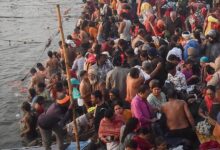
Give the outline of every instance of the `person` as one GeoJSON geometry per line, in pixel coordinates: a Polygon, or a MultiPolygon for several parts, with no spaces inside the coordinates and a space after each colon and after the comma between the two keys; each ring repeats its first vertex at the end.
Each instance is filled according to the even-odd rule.
{"type": "Polygon", "coordinates": [[[120,16],[121,21],[119,25],[118,32],[120,35],[120,39],[122,39],[128,42],[132,41],[131,40],[131,36],[130,32],[131,28],[131,22],[128,18],[127,14],[126,13],[122,13],[120,16]]]}
{"type": "Polygon", "coordinates": [[[176,64],[170,63],[168,62],[166,65],[166,69],[168,72],[167,81],[173,83],[176,90],[180,91],[184,90],[183,91],[187,89],[187,86],[186,79],[183,73],[182,73],[176,69],[176,64]]]}
{"type": "Polygon", "coordinates": [[[79,75],[80,73],[83,69],[85,61],[85,57],[83,56],[84,50],[83,52],[82,48],[78,48],[77,51],[77,56],[73,63],[72,67],[72,71],[75,71],[76,72],[78,79],[79,77],[79,75]]]}
{"type": "Polygon", "coordinates": [[[96,107],[94,115],[94,120],[95,132],[98,133],[100,124],[100,122],[104,116],[105,111],[108,109],[108,105],[106,105],[102,99],[102,95],[101,91],[95,90],[97,91],[95,91],[91,94],[91,98],[92,104],[96,107]]]}
{"type": "Polygon", "coordinates": [[[198,110],[198,112],[199,116],[200,116],[205,119],[206,119],[208,114],[211,110],[211,106],[212,107],[215,96],[215,87],[211,85],[209,86],[207,86],[206,89],[204,99],[204,101],[202,101],[198,110]]]}
{"type": "Polygon", "coordinates": [[[89,43],[89,38],[90,40],[88,32],[86,32],[86,28],[88,24],[88,21],[87,20],[83,20],[80,26],[80,30],[79,37],[81,44],[85,43],[89,43]]]}
{"type": "Polygon", "coordinates": [[[182,22],[176,11],[171,11],[169,17],[167,17],[165,22],[166,26],[166,28],[172,36],[173,33],[174,34],[175,29],[178,28],[182,28],[182,22]]]}
{"type": "Polygon", "coordinates": [[[36,100],[32,102],[32,108],[34,112],[35,110],[35,112],[37,116],[37,117],[44,112],[45,108],[44,107],[45,100],[43,96],[37,96],[36,100]]]}
{"type": "Polygon", "coordinates": [[[26,146],[30,144],[31,142],[37,138],[37,129],[36,131],[37,123],[37,118],[34,113],[31,112],[31,105],[27,102],[23,102],[21,108],[24,114],[20,122],[22,123],[23,127],[21,131],[20,135],[22,138],[23,144],[26,146]]]}
{"type": "Polygon", "coordinates": [[[167,94],[168,102],[164,103],[161,107],[161,112],[164,113],[164,114],[166,118],[166,124],[168,128],[168,137],[175,138],[179,137],[180,138],[191,140],[193,140],[194,136],[193,128],[195,127],[195,123],[191,113],[186,102],[182,100],[178,100],[177,98],[177,94],[176,90],[172,89],[168,89],[167,94]]]}
{"type": "Polygon", "coordinates": [[[220,81],[220,56],[216,58],[215,61],[215,72],[212,77],[208,82],[207,85],[213,85],[214,86],[219,85],[220,81]]]}
{"type": "Polygon", "coordinates": [[[106,88],[109,89],[115,88],[119,89],[120,94],[122,99],[125,99],[126,93],[126,83],[125,85],[127,75],[129,71],[129,69],[128,68],[124,68],[120,65],[122,65],[121,61],[121,57],[119,56],[115,56],[113,59],[113,64],[114,68],[107,73],[106,82],[106,88]]]}
{"type": "Polygon", "coordinates": [[[153,110],[152,106],[148,103],[147,98],[150,92],[150,91],[149,87],[145,85],[141,85],[138,89],[137,95],[132,99],[131,105],[131,109],[132,115],[138,119],[140,123],[140,126],[143,127],[150,128],[151,124],[152,123],[156,121],[157,119],[153,117],[153,110]]]}
{"type": "Polygon", "coordinates": [[[28,102],[31,103],[37,98],[37,93],[35,89],[34,88],[30,88],[28,91],[28,102]]]}
{"type": "Polygon", "coordinates": [[[53,57],[53,52],[52,51],[48,51],[48,56],[49,58],[46,63],[46,68],[48,72],[48,76],[52,76],[52,74],[57,74],[55,73],[59,72],[59,62],[57,58],[55,57],[53,57]]]}
{"type": "Polygon", "coordinates": [[[147,98],[148,101],[151,105],[152,106],[157,109],[160,110],[161,105],[166,102],[166,98],[165,94],[161,91],[161,87],[159,81],[154,79],[155,80],[151,80],[149,84],[151,85],[150,87],[152,92],[147,98]]]}
{"type": "Polygon", "coordinates": [[[212,104],[212,106],[209,113],[209,117],[210,117],[215,120],[217,119],[217,116],[220,109],[220,85],[217,85],[215,88],[215,96],[214,100],[212,104]]]}
{"type": "Polygon", "coordinates": [[[137,118],[130,118],[126,123],[126,124],[121,127],[120,134],[120,141],[119,150],[123,150],[125,149],[125,145],[136,135],[136,131],[138,130],[139,126],[139,122],[137,118]]]}
{"type": "Polygon", "coordinates": [[[144,83],[144,79],[141,75],[140,77],[140,70],[137,68],[132,68],[127,76],[126,83],[127,87],[126,94],[126,101],[131,102],[132,102],[132,98],[137,94],[138,88],[139,86],[140,88],[140,85],[144,83]]]}
{"type": "Polygon", "coordinates": [[[46,79],[50,78],[48,77],[46,68],[44,67],[42,63],[37,63],[36,67],[38,68],[38,72],[44,76],[45,76],[45,80],[46,79]]]}
{"type": "Polygon", "coordinates": [[[115,102],[113,106],[115,114],[122,117],[125,123],[126,122],[132,117],[132,115],[131,110],[129,109],[124,109],[122,104],[119,102],[115,102]]]}
{"type": "Polygon", "coordinates": [[[99,129],[98,133],[99,135],[99,137],[105,144],[106,142],[107,150],[118,150],[119,144],[120,129],[123,124],[124,124],[124,120],[119,116],[115,114],[114,114],[113,110],[109,109],[107,109],[104,114],[104,118],[101,120],[99,129]]]}
{"type": "Polygon", "coordinates": [[[46,90],[46,86],[45,83],[39,83],[37,86],[37,92],[38,96],[43,96],[46,102],[47,100],[48,102],[51,101],[50,93],[49,92],[47,88],[46,90]]]}
{"type": "Polygon", "coordinates": [[[30,72],[32,77],[31,78],[31,82],[29,88],[34,88],[36,90],[38,84],[41,83],[45,83],[45,76],[41,74],[39,74],[35,68],[31,68],[30,72]]]}
{"type": "Polygon", "coordinates": [[[56,102],[50,105],[46,112],[42,113],[38,118],[38,124],[40,131],[41,136],[43,145],[44,146],[46,150],[51,150],[52,138],[52,130],[55,134],[56,138],[58,146],[58,147],[60,150],[64,150],[66,145],[64,145],[64,133],[63,128],[66,122],[70,119],[71,119],[72,109],[72,105],[68,105],[70,104],[70,98],[68,95],[62,94],[61,95],[57,97],[56,102]]]}
{"type": "Polygon", "coordinates": [[[81,99],[83,99],[84,105],[87,107],[91,106],[91,102],[90,99],[92,91],[92,87],[89,81],[88,75],[87,71],[84,71],[84,70],[80,72],[80,76],[81,80],[79,87],[79,90],[81,95],[81,99]]]}
{"type": "Polygon", "coordinates": [[[148,128],[141,128],[137,131],[137,135],[133,137],[132,141],[133,140],[137,143],[138,147],[138,150],[149,150],[153,148],[153,145],[149,142],[150,136],[150,132],[148,128]]]}

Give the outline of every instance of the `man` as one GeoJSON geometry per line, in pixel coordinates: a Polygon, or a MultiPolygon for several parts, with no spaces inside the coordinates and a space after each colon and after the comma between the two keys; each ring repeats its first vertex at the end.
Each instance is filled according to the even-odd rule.
{"type": "Polygon", "coordinates": [[[80,73],[83,69],[85,61],[85,57],[83,56],[84,50],[82,48],[78,48],[76,54],[77,52],[77,56],[73,63],[72,68],[72,70],[76,72],[77,76],[78,78],[80,73]]]}
{"type": "Polygon", "coordinates": [[[119,25],[118,32],[120,35],[120,39],[122,39],[128,42],[132,41],[131,40],[131,33],[130,35],[131,25],[132,25],[130,20],[129,20],[127,15],[126,13],[122,13],[120,16],[121,21],[119,25]]]}
{"type": "Polygon", "coordinates": [[[81,96],[82,100],[83,98],[84,104],[86,107],[86,108],[90,106],[91,106],[90,95],[91,97],[92,89],[92,85],[90,83],[87,72],[85,71],[81,71],[80,74],[81,81],[80,84],[79,89],[81,96]]]}
{"type": "Polygon", "coordinates": [[[30,72],[32,77],[31,78],[31,83],[29,87],[29,88],[33,88],[36,89],[38,84],[41,83],[45,83],[45,76],[37,72],[38,71],[34,68],[31,68],[30,72]]]}
{"type": "Polygon", "coordinates": [[[127,75],[129,71],[129,69],[127,68],[123,68],[121,63],[121,57],[119,56],[115,56],[113,59],[113,63],[114,69],[113,69],[107,73],[106,82],[106,88],[109,89],[115,88],[119,89],[121,98],[124,99],[125,99],[126,93],[126,83],[125,85],[127,75]]]}
{"type": "Polygon", "coordinates": [[[153,110],[150,104],[148,103],[147,98],[150,93],[150,89],[146,85],[142,85],[138,88],[138,92],[136,96],[132,99],[131,106],[131,111],[133,116],[139,120],[141,128],[142,127],[150,128],[151,123],[155,122],[158,119],[154,118],[153,117],[153,110]]]}
{"type": "Polygon", "coordinates": [[[60,150],[64,150],[65,148],[64,144],[63,143],[64,139],[64,135],[63,128],[65,124],[71,117],[72,112],[72,108],[71,105],[69,106],[70,101],[70,97],[67,95],[63,94],[61,95],[60,95],[56,101],[56,102],[51,105],[50,106],[46,112],[41,114],[38,118],[38,124],[40,131],[40,132],[42,139],[43,146],[44,146],[46,150],[51,150],[52,138],[52,131],[55,133],[57,142],[59,149],[60,150]]]}
{"type": "Polygon", "coordinates": [[[91,95],[91,100],[94,106],[95,104],[96,108],[94,116],[94,121],[95,131],[98,133],[100,122],[104,116],[105,111],[109,108],[108,107],[104,102],[102,99],[102,95],[100,91],[96,90],[98,91],[94,91],[91,95]]]}
{"type": "Polygon", "coordinates": [[[48,78],[47,71],[45,67],[44,67],[42,63],[37,63],[37,65],[36,65],[39,73],[43,75],[44,76],[46,77],[44,78],[48,78]]]}
{"type": "Polygon", "coordinates": [[[96,64],[95,64],[92,66],[90,67],[96,70],[98,74],[99,79],[103,81],[107,80],[106,79],[106,76],[109,71],[113,69],[113,66],[111,62],[107,59],[107,55],[103,54],[100,54],[96,55],[96,62],[97,60],[96,64]]]}
{"type": "Polygon", "coordinates": [[[57,73],[58,71],[59,73],[59,62],[57,58],[53,57],[53,55],[52,51],[48,51],[48,56],[49,58],[46,63],[46,67],[48,72],[49,77],[53,74],[57,73]]]}
{"type": "Polygon", "coordinates": [[[166,21],[166,27],[168,31],[169,31],[171,35],[173,35],[176,28],[182,28],[182,23],[180,17],[178,17],[178,15],[176,11],[172,11],[171,13],[170,11],[170,16],[166,18],[165,23],[166,21]]]}
{"type": "Polygon", "coordinates": [[[177,92],[173,89],[168,89],[167,94],[168,102],[164,103],[161,107],[161,111],[165,114],[167,126],[169,130],[168,135],[171,137],[177,137],[186,139],[193,140],[193,133],[194,133],[192,129],[195,125],[195,123],[191,113],[186,102],[182,100],[178,100],[177,97],[177,92]]]}
{"type": "Polygon", "coordinates": [[[127,87],[126,94],[126,101],[131,102],[133,98],[137,94],[138,90],[138,87],[144,83],[144,77],[140,76],[140,70],[137,68],[132,68],[127,76],[126,83],[127,87]]]}
{"type": "Polygon", "coordinates": [[[144,36],[146,33],[147,32],[143,29],[139,29],[138,34],[132,41],[131,45],[133,49],[135,49],[137,42],[141,41],[142,42],[144,43],[145,39],[144,41],[144,36]]]}

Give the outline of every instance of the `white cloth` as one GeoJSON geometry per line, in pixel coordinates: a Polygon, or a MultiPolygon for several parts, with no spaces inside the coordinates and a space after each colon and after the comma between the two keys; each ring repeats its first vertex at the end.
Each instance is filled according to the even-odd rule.
{"type": "Polygon", "coordinates": [[[140,75],[138,75],[144,77],[145,81],[149,80],[150,79],[150,75],[146,73],[146,72],[142,70],[141,66],[135,66],[136,69],[137,67],[140,71],[140,75]]]}
{"type": "Polygon", "coordinates": [[[182,50],[179,48],[175,47],[169,51],[166,58],[167,62],[168,60],[168,59],[171,54],[176,56],[181,59],[179,60],[182,60],[182,50]]]}
{"type": "Polygon", "coordinates": [[[131,25],[131,21],[129,20],[124,19],[123,21],[125,24],[124,30],[123,31],[120,35],[120,38],[125,40],[126,41],[131,41],[131,36],[130,31],[131,25]]]}

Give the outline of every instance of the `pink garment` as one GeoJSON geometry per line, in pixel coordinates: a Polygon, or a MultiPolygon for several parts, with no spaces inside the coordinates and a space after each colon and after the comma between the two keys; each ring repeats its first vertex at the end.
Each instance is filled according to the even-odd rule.
{"type": "Polygon", "coordinates": [[[139,120],[141,127],[145,127],[149,128],[151,123],[149,121],[152,117],[152,113],[153,111],[151,106],[148,102],[147,100],[143,100],[139,95],[136,95],[132,100],[131,105],[131,109],[133,117],[135,117],[139,120]]]}

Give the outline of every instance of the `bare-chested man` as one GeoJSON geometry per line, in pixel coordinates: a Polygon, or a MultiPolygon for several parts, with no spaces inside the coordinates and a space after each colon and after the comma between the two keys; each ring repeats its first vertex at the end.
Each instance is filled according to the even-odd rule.
{"type": "Polygon", "coordinates": [[[35,88],[36,89],[38,84],[41,83],[45,83],[45,76],[42,74],[38,72],[37,71],[35,68],[32,68],[30,71],[30,72],[32,76],[31,80],[31,84],[30,84],[29,88],[35,88]]]}
{"type": "Polygon", "coordinates": [[[53,57],[53,55],[52,51],[48,51],[48,55],[49,59],[48,61],[47,59],[46,66],[48,73],[48,75],[50,78],[52,74],[57,74],[55,73],[59,72],[59,62],[57,58],[55,57],[53,57]]]}
{"type": "Polygon", "coordinates": [[[165,114],[166,118],[167,126],[169,130],[169,134],[167,134],[171,137],[177,137],[191,140],[195,137],[192,129],[195,125],[195,123],[191,113],[186,102],[185,101],[176,99],[177,95],[177,93],[175,90],[171,89],[169,89],[167,93],[168,102],[164,103],[161,108],[161,111],[165,114]]]}

